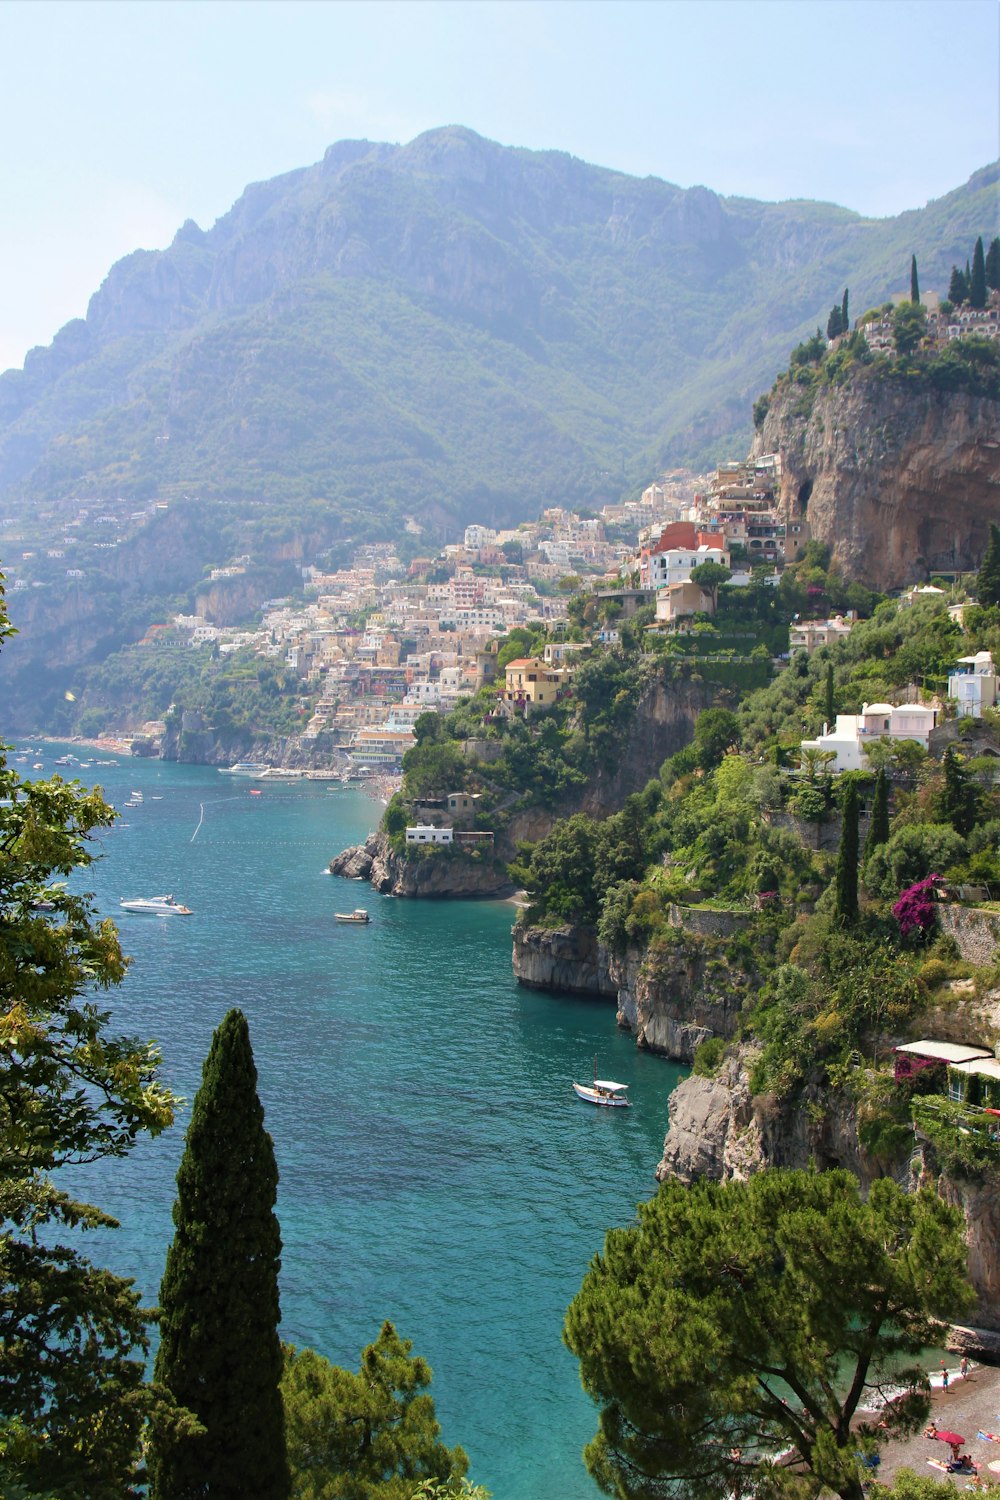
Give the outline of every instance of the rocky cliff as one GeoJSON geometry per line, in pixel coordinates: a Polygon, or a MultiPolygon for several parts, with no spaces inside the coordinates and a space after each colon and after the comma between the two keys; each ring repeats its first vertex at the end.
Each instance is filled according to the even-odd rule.
{"type": "Polygon", "coordinates": [[[367,880],[380,893],[406,897],[429,898],[500,898],[513,893],[503,861],[484,857],[482,850],[466,853],[455,848],[438,847],[421,850],[418,855],[404,858],[394,852],[384,834],[376,831],[363,845],[345,850],[331,861],[329,867],[331,873],[349,880],[367,880]]]}
{"type": "Polygon", "coordinates": [[[726,918],[726,913],[687,913],[676,907],[671,913],[672,928],[647,948],[628,947],[623,953],[610,953],[590,927],[538,927],[518,922],[513,929],[512,967],[518,982],[528,987],[594,995],[613,1001],[618,1025],[634,1033],[637,1045],[690,1065],[699,1044],[711,1036],[733,1037],[739,1012],[756,983],[756,975],[724,960],[719,930],[697,930],[702,916],[726,918]]]}
{"type": "Polygon", "coordinates": [[[1000,402],[960,392],[913,387],[903,379],[878,377],[863,368],[844,383],[822,386],[806,412],[800,387],[790,384],[776,387],[754,450],[782,454],[781,504],[787,524],[807,521],[813,537],[830,545],[834,561],[846,576],[882,590],[898,589],[940,571],[977,569],[988,539],[990,522],[1000,522],[1000,402]]]}

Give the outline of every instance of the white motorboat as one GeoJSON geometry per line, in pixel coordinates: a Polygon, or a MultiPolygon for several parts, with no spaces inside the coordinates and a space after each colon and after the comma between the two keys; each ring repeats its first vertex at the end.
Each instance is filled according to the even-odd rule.
{"type": "Polygon", "coordinates": [[[628,1085],[609,1080],[598,1079],[596,1075],[596,1055],[594,1061],[594,1076],[591,1084],[580,1084],[574,1081],[572,1086],[578,1097],[594,1105],[605,1107],[630,1107],[630,1101],[627,1097],[628,1085]]]}
{"type": "Polygon", "coordinates": [[[349,913],[335,913],[335,921],[342,923],[347,923],[366,924],[371,920],[366,909],[357,908],[349,913]]]}
{"type": "Polygon", "coordinates": [[[143,805],[144,801],[144,797],[141,790],[132,790],[124,806],[129,807],[134,807],[143,805]]]}
{"type": "Polygon", "coordinates": [[[193,914],[190,908],[177,902],[172,894],[149,898],[120,899],[120,905],[123,910],[136,914],[162,915],[188,915],[193,914]]]}

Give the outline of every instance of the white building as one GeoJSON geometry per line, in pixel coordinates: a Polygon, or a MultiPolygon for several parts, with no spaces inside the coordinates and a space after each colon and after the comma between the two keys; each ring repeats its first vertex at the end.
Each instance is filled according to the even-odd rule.
{"type": "Polygon", "coordinates": [[[450,827],[439,827],[432,825],[416,825],[405,827],[405,843],[410,844],[426,844],[449,845],[453,843],[454,830],[450,827]]]}
{"type": "Polygon", "coordinates": [[[913,740],[927,749],[930,731],[935,727],[938,712],[933,708],[918,704],[893,705],[877,704],[864,704],[860,715],[838,714],[832,731],[825,723],[822,733],[816,739],[801,741],[801,750],[812,749],[835,752],[836,758],[830,767],[833,772],[868,769],[867,747],[878,739],[913,740]]]}
{"type": "Polygon", "coordinates": [[[997,704],[999,678],[990,652],[982,651],[974,655],[960,658],[955,669],[948,677],[948,696],[956,701],[958,717],[981,717],[983,708],[997,704]]]}
{"type": "Polygon", "coordinates": [[[648,561],[649,577],[647,587],[659,589],[675,583],[688,581],[694,568],[711,561],[728,568],[728,554],[721,549],[703,545],[696,549],[686,548],[670,549],[650,554],[648,561]]]}

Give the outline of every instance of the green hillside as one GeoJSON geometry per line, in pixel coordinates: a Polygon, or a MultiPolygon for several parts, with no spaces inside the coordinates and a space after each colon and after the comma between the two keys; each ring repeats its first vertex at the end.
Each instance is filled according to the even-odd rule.
{"type": "Polygon", "coordinates": [[[6,514],[72,494],[221,500],[233,521],[254,501],[295,529],[299,507],[313,500],[327,536],[387,533],[405,514],[443,538],[473,517],[502,523],[534,514],[554,497],[584,503],[610,498],[650,477],[664,461],[696,463],[743,450],[750,435],[750,401],[770,383],[791,342],[814,329],[847,283],[855,311],[908,285],[910,254],[917,253],[924,287],[946,286],[951,262],[964,260],[977,234],[997,232],[996,166],[927,208],[879,222],[813,202],[762,204],[594,168],[564,155],[504,148],[450,127],[401,147],[341,142],[317,165],[247,189],[233,209],[206,234],[189,222],[164,252],[138,252],[115,266],[81,319],[0,379],[0,493],[6,514]]]}

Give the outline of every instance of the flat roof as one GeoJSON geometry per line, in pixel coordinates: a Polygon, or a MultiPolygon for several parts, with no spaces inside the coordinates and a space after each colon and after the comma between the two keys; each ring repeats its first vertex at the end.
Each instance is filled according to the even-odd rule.
{"type": "Polygon", "coordinates": [[[960,1071],[964,1073],[985,1076],[1000,1080],[1000,1062],[994,1057],[986,1057],[953,1064],[956,1071],[960,1071]]]}
{"type": "Polygon", "coordinates": [[[980,1059],[993,1057],[992,1049],[951,1043],[926,1039],[921,1041],[900,1045],[893,1050],[897,1053],[911,1054],[943,1061],[955,1065],[980,1059]]]}

